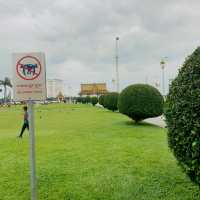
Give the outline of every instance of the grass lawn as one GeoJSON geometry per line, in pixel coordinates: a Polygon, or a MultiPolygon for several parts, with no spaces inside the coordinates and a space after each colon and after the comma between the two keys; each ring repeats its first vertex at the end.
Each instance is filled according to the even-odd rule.
{"type": "MultiPolygon", "coordinates": [[[[56,104],[52,105],[36,106],[36,143],[38,187],[39,188],[38,195],[40,200],[155,200],[159,199],[164,200],[200,200],[200,191],[198,187],[192,184],[177,165],[170,151],[168,150],[165,130],[149,124],[134,125],[128,118],[118,113],[113,113],[103,109],[85,105],[71,105],[56,104]]],[[[23,114],[20,106],[13,108],[0,108],[0,200],[28,200],[30,195],[29,184],[29,152],[28,133],[26,132],[22,140],[16,138],[21,126],[21,119],[23,114]]]]}

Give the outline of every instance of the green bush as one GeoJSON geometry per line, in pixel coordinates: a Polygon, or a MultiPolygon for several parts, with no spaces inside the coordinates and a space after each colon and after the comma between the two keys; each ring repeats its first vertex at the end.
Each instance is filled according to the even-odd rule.
{"type": "Polygon", "coordinates": [[[99,104],[103,106],[104,106],[104,99],[105,95],[101,95],[99,98],[99,104]]]}
{"type": "Polygon", "coordinates": [[[76,102],[78,103],[82,103],[82,97],[76,97],[76,102]]]}
{"type": "Polygon", "coordinates": [[[119,112],[128,116],[137,122],[138,122],[147,118],[160,116],[163,112],[163,107],[164,101],[162,96],[159,91],[155,88],[149,85],[145,84],[134,84],[136,85],[131,85],[124,89],[120,94],[118,104],[119,112]]]}
{"type": "Polygon", "coordinates": [[[85,102],[88,104],[91,103],[91,97],[90,96],[86,96],[85,98],[85,102]]]}
{"type": "Polygon", "coordinates": [[[82,104],[86,104],[87,102],[86,97],[81,97],[81,102],[82,104]]]}
{"type": "Polygon", "coordinates": [[[96,97],[91,97],[91,102],[94,107],[98,102],[98,98],[96,97]]]}
{"type": "Polygon", "coordinates": [[[166,101],[165,116],[168,129],[168,141],[169,145],[179,164],[189,176],[191,180],[200,185],[200,47],[194,51],[192,55],[188,57],[180,70],[178,75],[172,83],[166,101]]]}
{"type": "Polygon", "coordinates": [[[110,92],[112,93],[108,93],[104,96],[103,105],[104,107],[108,109],[113,111],[113,112],[119,109],[118,108],[117,106],[118,104],[118,98],[119,94],[116,92],[110,92]]]}

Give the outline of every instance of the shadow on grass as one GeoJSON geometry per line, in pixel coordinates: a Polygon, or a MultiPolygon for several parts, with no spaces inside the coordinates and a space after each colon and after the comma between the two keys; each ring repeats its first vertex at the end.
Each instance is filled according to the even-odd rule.
{"type": "Polygon", "coordinates": [[[136,127],[150,127],[148,128],[152,127],[155,127],[160,128],[160,127],[154,124],[153,124],[146,122],[142,121],[142,122],[135,123],[135,121],[131,120],[133,121],[122,121],[121,124],[125,125],[131,127],[129,126],[136,127]]]}

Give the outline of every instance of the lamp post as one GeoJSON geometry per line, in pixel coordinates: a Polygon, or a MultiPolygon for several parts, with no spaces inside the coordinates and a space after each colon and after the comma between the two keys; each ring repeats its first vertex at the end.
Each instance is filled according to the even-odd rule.
{"type": "Polygon", "coordinates": [[[119,48],[119,43],[118,45],[119,39],[119,37],[117,37],[115,38],[116,44],[116,80],[117,92],[119,93],[120,92],[119,77],[119,65],[118,67],[119,61],[118,63],[119,58],[118,54],[119,48]]]}
{"type": "Polygon", "coordinates": [[[116,82],[114,78],[112,80],[112,90],[115,91],[115,82],[116,82]]]}
{"type": "MultiPolygon", "coordinates": [[[[0,96],[0,106],[2,101],[0,96]]],[[[2,92],[2,89],[0,88],[0,94],[2,92]]],[[[0,95],[1,96],[1,95],[0,95]]]]}
{"type": "Polygon", "coordinates": [[[71,90],[72,88],[69,84],[68,88],[69,96],[69,103],[72,103],[72,97],[71,90]]]}
{"type": "Polygon", "coordinates": [[[145,79],[145,84],[148,84],[148,76],[146,76],[145,79]]]}
{"type": "Polygon", "coordinates": [[[164,97],[165,95],[165,61],[163,58],[160,63],[162,71],[162,91],[164,97]]]}

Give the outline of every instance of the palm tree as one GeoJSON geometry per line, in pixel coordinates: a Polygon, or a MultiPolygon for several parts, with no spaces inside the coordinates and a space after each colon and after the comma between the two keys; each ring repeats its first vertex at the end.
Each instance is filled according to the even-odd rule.
{"type": "Polygon", "coordinates": [[[0,86],[1,84],[4,88],[4,103],[6,103],[7,89],[7,85],[8,87],[12,87],[12,85],[10,79],[7,77],[6,76],[4,80],[0,80],[0,86]]]}

